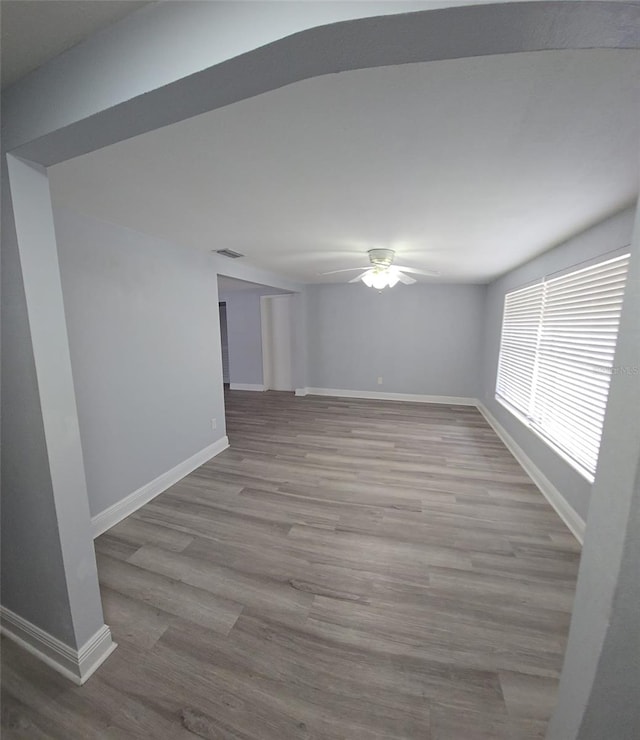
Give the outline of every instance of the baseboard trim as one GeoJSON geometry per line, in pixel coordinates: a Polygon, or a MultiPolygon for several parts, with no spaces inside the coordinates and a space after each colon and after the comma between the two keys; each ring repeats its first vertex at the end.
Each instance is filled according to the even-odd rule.
{"type": "Polygon", "coordinates": [[[340,397],[360,399],[383,400],[389,400],[410,402],[455,405],[475,406],[477,400],[473,398],[400,393],[373,391],[365,391],[309,387],[305,389],[306,393],[303,394],[296,391],[296,395],[310,395],[340,397]]]}
{"type": "Polygon", "coordinates": [[[586,526],[585,522],[566,500],[559,490],[555,487],[522,449],[482,402],[478,401],[475,405],[483,416],[544,496],[578,541],[582,546],[586,526]]]}
{"type": "Polygon", "coordinates": [[[309,393],[309,389],[306,387],[302,388],[296,388],[295,391],[295,396],[302,397],[307,396],[309,393]]]}
{"type": "Polygon", "coordinates": [[[225,436],[172,468],[98,514],[91,519],[93,538],[97,537],[128,516],[176,483],[197,468],[229,447],[228,437],[225,436]]]}
{"type": "Polygon", "coordinates": [[[2,634],[76,684],[81,686],[111,654],[118,645],[113,641],[109,627],[104,625],[79,649],[72,648],[17,614],[5,607],[0,606],[0,630],[2,634]]]}
{"type": "Polygon", "coordinates": [[[230,382],[230,390],[247,391],[253,391],[262,392],[266,391],[265,385],[257,384],[236,383],[230,382]]]}

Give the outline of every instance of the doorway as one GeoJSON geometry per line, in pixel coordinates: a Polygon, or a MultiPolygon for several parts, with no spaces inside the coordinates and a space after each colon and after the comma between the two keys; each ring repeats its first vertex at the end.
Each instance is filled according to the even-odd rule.
{"type": "Polygon", "coordinates": [[[226,302],[219,302],[219,313],[220,325],[221,347],[222,365],[223,377],[223,386],[228,387],[230,383],[229,364],[229,353],[226,302]]]}

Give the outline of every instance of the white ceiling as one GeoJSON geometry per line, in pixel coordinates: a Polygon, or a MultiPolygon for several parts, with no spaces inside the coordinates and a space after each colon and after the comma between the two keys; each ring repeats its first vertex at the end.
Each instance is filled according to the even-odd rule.
{"type": "Polygon", "coordinates": [[[180,243],[209,251],[227,247],[246,255],[243,261],[307,283],[346,280],[350,275],[321,278],[319,272],[368,264],[365,251],[376,246],[396,248],[398,263],[441,272],[440,280],[481,282],[491,279],[633,202],[637,194],[640,129],[640,51],[580,50],[493,56],[354,71],[307,80],[126,141],[50,168],[53,202],[180,243]]]}
{"type": "Polygon", "coordinates": [[[93,0],[87,3],[76,0],[2,0],[0,7],[2,23],[1,50],[1,79],[3,88],[11,84],[104,27],[112,24],[148,3],[148,1],[126,0],[93,0]]]}

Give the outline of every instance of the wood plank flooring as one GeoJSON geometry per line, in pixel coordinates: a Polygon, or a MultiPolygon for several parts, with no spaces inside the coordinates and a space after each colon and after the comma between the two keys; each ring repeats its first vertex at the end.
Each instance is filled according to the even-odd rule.
{"type": "Polygon", "coordinates": [[[83,687],[75,687],[11,643],[3,639],[3,738],[140,738],[242,740],[528,740],[543,738],[553,706],[568,628],[580,547],[475,408],[234,392],[227,392],[227,423],[231,447],[95,541],[106,618],[120,647],[83,687]]]}

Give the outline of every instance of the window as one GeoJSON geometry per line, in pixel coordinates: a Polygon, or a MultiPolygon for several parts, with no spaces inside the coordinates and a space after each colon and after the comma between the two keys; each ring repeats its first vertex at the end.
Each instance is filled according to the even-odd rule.
{"type": "Polygon", "coordinates": [[[629,258],[628,253],[506,294],[505,301],[495,397],[560,452],[584,475],[592,482],[595,473],[613,362],[629,258]]]}

